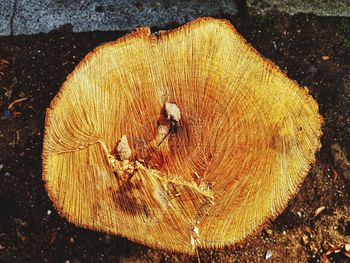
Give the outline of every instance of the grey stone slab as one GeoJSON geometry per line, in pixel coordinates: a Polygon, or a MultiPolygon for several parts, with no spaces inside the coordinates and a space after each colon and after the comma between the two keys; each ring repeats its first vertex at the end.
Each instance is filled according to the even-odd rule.
{"type": "Polygon", "coordinates": [[[232,0],[192,0],[188,1],[174,0],[151,0],[147,1],[137,0],[89,0],[85,1],[69,0],[16,0],[16,12],[13,24],[13,34],[33,34],[43,32],[45,33],[58,28],[65,24],[72,24],[74,32],[101,30],[129,30],[139,26],[154,26],[161,27],[171,23],[183,23],[202,16],[216,16],[223,14],[235,15],[237,12],[236,3],[232,0]]]}
{"type": "Polygon", "coordinates": [[[350,16],[350,0],[247,0],[247,5],[251,12],[259,14],[264,14],[275,11],[284,12],[293,15],[297,13],[311,13],[322,16],[350,16]]]}
{"type": "Polygon", "coordinates": [[[12,20],[14,8],[14,0],[4,1],[2,1],[0,0],[0,35],[9,35],[11,34],[11,30],[12,20]]]}

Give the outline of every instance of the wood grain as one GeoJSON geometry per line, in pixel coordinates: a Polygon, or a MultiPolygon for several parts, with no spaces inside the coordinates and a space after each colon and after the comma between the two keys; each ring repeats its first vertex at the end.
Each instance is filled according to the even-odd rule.
{"type": "Polygon", "coordinates": [[[47,110],[43,155],[43,177],[50,197],[61,215],[76,225],[121,236],[154,247],[193,254],[197,247],[216,248],[234,244],[256,231],[266,222],[278,215],[297,191],[315,158],[315,153],[320,147],[321,128],[323,120],[318,111],[318,106],[305,89],[301,88],[269,61],[261,57],[236,31],[228,21],[210,18],[201,18],[172,31],[151,34],[149,28],[140,28],[120,39],[100,46],[90,53],[86,57],[69,76],[47,110]],[[175,103],[181,112],[181,119],[177,122],[175,130],[158,146],[159,139],[158,128],[168,122],[163,116],[165,103],[175,103]],[[136,170],[131,174],[121,168],[123,163],[114,156],[115,147],[123,134],[127,137],[131,150],[131,158],[125,161],[136,170]]]}

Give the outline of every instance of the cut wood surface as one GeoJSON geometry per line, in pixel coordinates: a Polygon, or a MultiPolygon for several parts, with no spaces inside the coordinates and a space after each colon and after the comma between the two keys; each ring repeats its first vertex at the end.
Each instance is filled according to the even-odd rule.
{"type": "Polygon", "coordinates": [[[77,225],[122,236],[149,246],[193,254],[196,248],[218,248],[236,243],[261,228],[264,223],[278,215],[297,191],[315,158],[315,153],[320,147],[322,118],[318,112],[318,106],[305,89],[301,88],[245,42],[228,21],[202,17],[175,30],[151,34],[149,28],[141,28],[115,41],[102,45],[87,55],[69,76],[47,110],[43,155],[43,175],[49,195],[62,216],[77,225]]]}

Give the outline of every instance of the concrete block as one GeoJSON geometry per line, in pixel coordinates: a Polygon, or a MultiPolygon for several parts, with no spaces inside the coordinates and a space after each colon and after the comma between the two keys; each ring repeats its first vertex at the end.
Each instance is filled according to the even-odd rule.
{"type": "Polygon", "coordinates": [[[293,15],[297,13],[312,13],[321,16],[350,16],[350,0],[247,0],[247,5],[251,13],[260,14],[265,14],[269,12],[284,12],[293,15]]]}
{"type": "Polygon", "coordinates": [[[58,28],[65,24],[72,24],[74,32],[101,30],[130,30],[140,26],[153,26],[162,27],[170,23],[174,23],[181,24],[202,16],[217,16],[224,14],[234,15],[238,12],[234,0],[192,0],[188,1],[174,0],[151,0],[147,1],[137,0],[88,0],[84,1],[70,0],[17,0],[13,29],[13,35],[26,34],[45,33],[58,28]]]}
{"type": "Polygon", "coordinates": [[[10,35],[11,33],[11,26],[13,21],[14,7],[14,0],[9,0],[7,1],[0,1],[0,35],[10,35]]]}

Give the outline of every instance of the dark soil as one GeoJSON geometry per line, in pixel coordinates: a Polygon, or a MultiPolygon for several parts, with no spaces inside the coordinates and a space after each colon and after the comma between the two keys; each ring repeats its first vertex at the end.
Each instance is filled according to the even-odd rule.
{"type": "MultiPolygon", "coordinates": [[[[151,249],[124,239],[76,227],[58,215],[47,195],[41,176],[41,155],[44,126],[45,110],[67,76],[87,53],[101,43],[116,39],[127,32],[109,32],[71,33],[68,27],[55,32],[32,36],[0,37],[0,148],[0,262],[96,262],[142,262],[185,261],[196,262],[198,258],[151,249]],[[29,98],[18,103],[8,110],[10,103],[19,98],[29,98]]],[[[279,15],[229,19],[253,47],[275,63],[302,86],[307,86],[311,94],[319,102],[321,114],[325,117],[324,133],[321,150],[317,155],[317,159],[299,192],[282,214],[261,232],[249,238],[239,246],[218,251],[198,251],[202,262],[257,262],[261,261],[282,262],[319,262],[330,246],[350,242],[350,176],[349,172],[350,134],[350,18],[327,18],[304,15],[291,16],[279,15]],[[273,256],[267,261],[264,256],[269,249],[273,256]],[[315,217],[315,211],[322,206],[326,208],[315,217]]],[[[348,262],[350,258],[340,252],[329,254],[331,262],[348,262]]]]}

